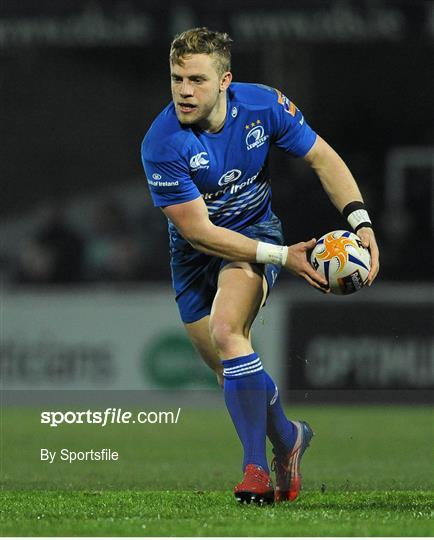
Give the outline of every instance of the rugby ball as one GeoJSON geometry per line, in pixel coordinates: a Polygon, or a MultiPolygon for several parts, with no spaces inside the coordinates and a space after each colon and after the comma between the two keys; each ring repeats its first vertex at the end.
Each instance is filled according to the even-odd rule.
{"type": "Polygon", "coordinates": [[[323,235],[317,242],[311,253],[310,262],[315,269],[327,279],[332,293],[342,295],[347,295],[358,291],[365,285],[370,269],[370,252],[363,246],[359,237],[355,234],[351,232],[342,230],[336,230],[323,235]]]}

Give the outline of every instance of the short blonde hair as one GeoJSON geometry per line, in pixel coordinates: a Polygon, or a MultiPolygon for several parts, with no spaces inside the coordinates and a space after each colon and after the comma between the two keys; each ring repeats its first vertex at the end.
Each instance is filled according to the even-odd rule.
{"type": "Polygon", "coordinates": [[[216,62],[217,71],[220,75],[231,70],[231,45],[233,41],[228,34],[210,30],[205,27],[199,27],[187,30],[175,36],[171,44],[169,59],[172,64],[182,64],[182,58],[195,54],[205,54],[212,55],[216,62]]]}

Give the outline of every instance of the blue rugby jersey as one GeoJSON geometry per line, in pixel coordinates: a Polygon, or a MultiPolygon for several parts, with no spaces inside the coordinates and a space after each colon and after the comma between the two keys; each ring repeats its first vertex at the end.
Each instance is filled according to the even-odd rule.
{"type": "MultiPolygon", "coordinates": [[[[142,142],[142,159],[148,183],[155,206],[162,207],[190,201],[202,196],[207,206],[210,220],[216,225],[239,231],[249,225],[269,219],[271,215],[271,188],[267,165],[270,144],[274,144],[295,157],[305,156],[316,140],[316,133],[309,127],[300,111],[289,99],[276,89],[263,85],[244,83],[232,83],[227,92],[227,117],[223,128],[217,133],[207,133],[194,126],[183,125],[177,119],[173,101],[157,116],[142,142]]],[[[185,242],[169,219],[169,230],[172,248],[183,248],[185,242]]]]}

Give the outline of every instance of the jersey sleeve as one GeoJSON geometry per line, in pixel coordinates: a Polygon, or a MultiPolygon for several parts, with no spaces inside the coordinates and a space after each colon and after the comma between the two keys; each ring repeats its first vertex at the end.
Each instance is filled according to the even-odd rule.
{"type": "Polygon", "coordinates": [[[300,110],[283,94],[279,90],[275,90],[276,94],[276,100],[272,107],[273,123],[273,142],[279,148],[289,153],[295,157],[304,157],[312,147],[316,140],[317,135],[313,129],[309,126],[300,110]]]}
{"type": "Polygon", "coordinates": [[[174,152],[170,152],[170,156],[166,150],[165,160],[148,159],[146,152],[142,145],[142,161],[153,202],[155,207],[162,207],[187,202],[198,198],[201,194],[191,178],[189,169],[187,164],[180,156],[176,156],[174,152]]]}

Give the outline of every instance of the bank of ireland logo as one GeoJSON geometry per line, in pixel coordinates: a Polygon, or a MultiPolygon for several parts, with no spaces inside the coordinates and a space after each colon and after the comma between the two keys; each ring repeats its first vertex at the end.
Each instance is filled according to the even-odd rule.
{"type": "Polygon", "coordinates": [[[158,173],[153,173],[152,176],[153,179],[155,180],[159,180],[163,177],[158,173]]]}
{"type": "Polygon", "coordinates": [[[209,160],[204,156],[208,156],[207,152],[201,152],[191,157],[190,162],[190,166],[193,171],[200,169],[209,168],[209,160]]]}
{"type": "Polygon", "coordinates": [[[260,120],[256,121],[246,125],[244,129],[249,130],[246,137],[246,142],[247,150],[251,150],[251,149],[260,147],[266,142],[270,135],[265,134],[264,129],[262,125],[260,120]]]}
{"type": "Polygon", "coordinates": [[[241,175],[242,174],[240,170],[236,169],[232,169],[232,170],[225,172],[221,177],[218,182],[219,185],[222,186],[226,185],[237,180],[241,175]]]}

